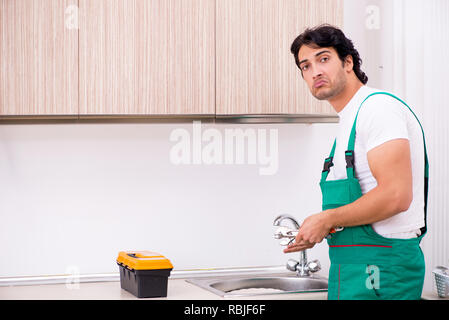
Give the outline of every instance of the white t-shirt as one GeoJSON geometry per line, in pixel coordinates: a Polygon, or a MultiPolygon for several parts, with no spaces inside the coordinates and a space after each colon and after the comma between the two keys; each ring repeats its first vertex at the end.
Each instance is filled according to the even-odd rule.
{"type": "MultiPolygon", "coordinates": [[[[368,151],[388,141],[400,138],[408,139],[410,144],[413,185],[413,199],[409,209],[384,220],[372,224],[373,229],[382,236],[392,238],[411,238],[420,235],[420,228],[424,226],[424,145],[421,127],[413,114],[405,105],[393,97],[383,94],[378,94],[367,99],[361,108],[357,120],[354,153],[355,176],[360,182],[362,194],[366,193],[377,186],[377,181],[373,176],[369,167],[367,157],[368,151]]],[[[350,132],[358,109],[362,101],[370,94],[379,90],[362,86],[339,114],[340,120],[335,152],[333,161],[334,165],[330,170],[327,180],[347,179],[346,168],[345,152],[347,149],[350,132]]]]}

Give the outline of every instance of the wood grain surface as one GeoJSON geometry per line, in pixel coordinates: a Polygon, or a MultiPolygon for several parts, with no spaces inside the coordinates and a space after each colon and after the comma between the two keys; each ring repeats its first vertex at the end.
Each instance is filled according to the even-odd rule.
{"type": "Polygon", "coordinates": [[[70,5],[75,5],[78,1],[66,0],[0,0],[0,115],[78,115],[78,33],[76,29],[65,28],[65,10],[70,5]]]}

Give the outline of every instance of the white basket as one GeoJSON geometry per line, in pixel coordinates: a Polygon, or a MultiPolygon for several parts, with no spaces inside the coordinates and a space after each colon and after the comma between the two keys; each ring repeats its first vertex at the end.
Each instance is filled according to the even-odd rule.
{"type": "Polygon", "coordinates": [[[433,271],[434,276],[437,289],[437,290],[439,297],[444,298],[448,296],[449,296],[449,269],[441,266],[437,266],[433,271]]]}

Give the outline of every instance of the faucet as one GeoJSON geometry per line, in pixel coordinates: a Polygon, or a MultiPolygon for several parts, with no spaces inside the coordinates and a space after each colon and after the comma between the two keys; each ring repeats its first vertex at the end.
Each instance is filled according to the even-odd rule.
{"type": "MultiPolygon", "coordinates": [[[[285,215],[280,215],[274,220],[273,225],[279,227],[275,232],[274,237],[276,239],[282,239],[284,238],[288,241],[281,241],[281,245],[288,245],[294,241],[298,232],[300,225],[291,215],[283,214],[285,215]],[[281,225],[284,220],[290,221],[293,225],[294,229],[289,228],[281,225]]],[[[313,273],[321,270],[321,266],[318,260],[314,260],[309,262],[307,260],[307,255],[306,250],[302,250],[300,254],[300,258],[299,262],[293,259],[289,259],[286,266],[289,271],[297,272],[298,277],[305,277],[310,276],[311,271],[313,273]]]]}
{"type": "Polygon", "coordinates": [[[300,225],[293,216],[286,214],[282,214],[284,215],[279,215],[274,221],[273,225],[276,226],[281,226],[282,221],[287,220],[291,221],[293,224],[296,230],[298,230],[300,227],[300,225]]]}

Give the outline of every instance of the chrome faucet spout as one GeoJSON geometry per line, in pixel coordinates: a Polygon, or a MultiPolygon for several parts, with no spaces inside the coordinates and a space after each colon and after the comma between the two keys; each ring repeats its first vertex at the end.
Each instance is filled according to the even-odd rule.
{"type": "Polygon", "coordinates": [[[282,214],[284,215],[278,215],[280,216],[276,217],[273,223],[274,226],[281,226],[281,224],[284,220],[288,220],[289,221],[293,224],[295,229],[298,230],[300,227],[300,225],[293,216],[286,214],[282,214]]]}

